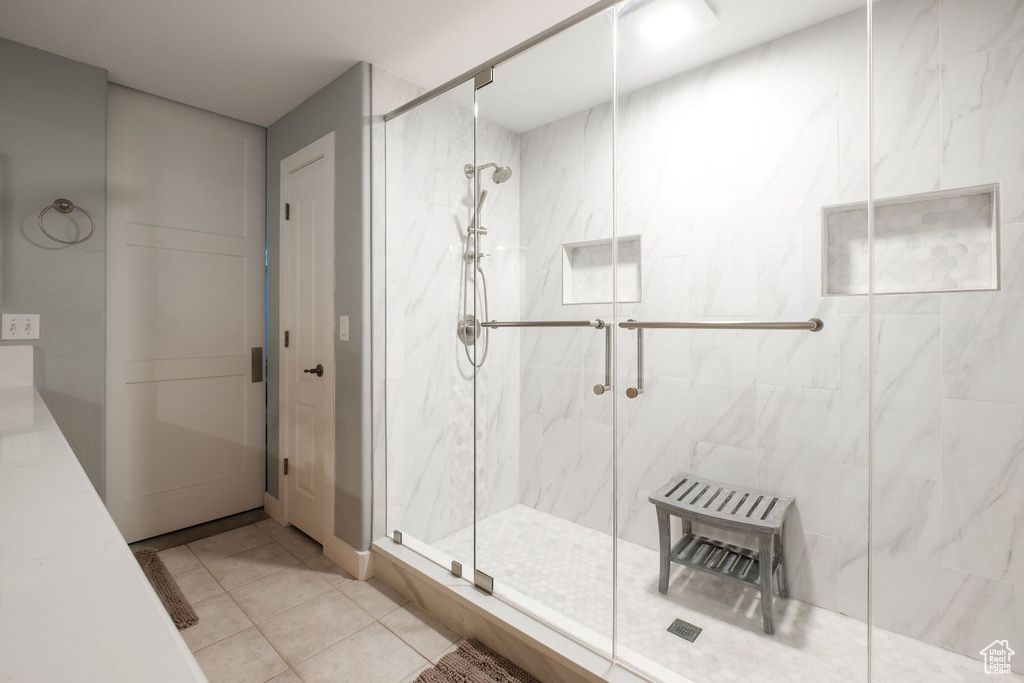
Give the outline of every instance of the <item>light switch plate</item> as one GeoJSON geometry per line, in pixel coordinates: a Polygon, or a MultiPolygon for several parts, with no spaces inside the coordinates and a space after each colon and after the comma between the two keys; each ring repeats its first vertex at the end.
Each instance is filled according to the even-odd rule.
{"type": "Polygon", "coordinates": [[[40,338],[39,332],[40,318],[39,314],[2,314],[0,317],[0,340],[31,340],[40,338]]]}
{"type": "Polygon", "coordinates": [[[339,316],[339,341],[349,341],[349,316],[339,316]]]}

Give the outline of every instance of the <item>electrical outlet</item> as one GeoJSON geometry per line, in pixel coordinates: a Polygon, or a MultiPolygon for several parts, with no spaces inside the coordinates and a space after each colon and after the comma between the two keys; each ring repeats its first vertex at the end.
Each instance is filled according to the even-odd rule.
{"type": "Polygon", "coordinates": [[[24,340],[39,339],[40,316],[37,314],[3,314],[0,317],[0,340],[24,340]]]}
{"type": "Polygon", "coordinates": [[[349,316],[339,316],[339,341],[349,341],[349,316]]]}

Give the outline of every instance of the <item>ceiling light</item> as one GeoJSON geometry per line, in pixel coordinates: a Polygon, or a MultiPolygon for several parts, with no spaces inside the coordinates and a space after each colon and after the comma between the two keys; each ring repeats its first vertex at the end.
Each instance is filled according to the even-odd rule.
{"type": "Polygon", "coordinates": [[[637,33],[645,42],[654,47],[661,48],[669,47],[695,35],[708,31],[718,23],[717,17],[704,0],[631,0],[620,7],[619,16],[624,25],[633,24],[637,33]]]}

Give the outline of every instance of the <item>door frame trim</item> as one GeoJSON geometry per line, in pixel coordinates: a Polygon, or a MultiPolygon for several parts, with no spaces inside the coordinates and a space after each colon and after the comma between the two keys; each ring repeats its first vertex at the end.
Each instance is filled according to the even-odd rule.
{"type": "MultiPolygon", "coordinates": [[[[287,280],[285,276],[284,250],[280,248],[277,258],[279,273],[278,296],[279,301],[277,350],[279,361],[278,383],[278,480],[279,522],[286,526],[290,525],[289,516],[290,511],[288,489],[284,472],[285,446],[290,435],[290,424],[283,411],[288,399],[284,379],[286,369],[284,339],[285,323],[284,290],[287,280]]],[[[331,268],[329,290],[331,294],[330,343],[329,347],[332,357],[324,374],[330,388],[328,395],[328,411],[331,421],[330,444],[323,468],[322,532],[324,549],[334,537],[336,426],[335,414],[336,398],[334,337],[335,337],[334,311],[335,272],[331,268]]],[[[279,229],[285,225],[285,215],[284,188],[289,174],[321,158],[325,159],[330,179],[330,191],[327,198],[334,229],[330,231],[332,263],[335,263],[336,198],[335,131],[331,132],[289,155],[280,162],[279,229]]]]}

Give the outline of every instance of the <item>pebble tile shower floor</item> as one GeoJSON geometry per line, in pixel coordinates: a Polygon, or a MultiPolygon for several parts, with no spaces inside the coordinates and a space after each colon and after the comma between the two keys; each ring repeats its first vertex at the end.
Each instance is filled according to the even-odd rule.
{"type": "Polygon", "coordinates": [[[158,553],[199,615],[199,624],[180,632],[211,683],[320,682],[401,683],[411,680],[454,647],[462,637],[378,581],[358,582],[323,555],[321,546],[292,527],[284,528],[271,519],[158,553]]]}
{"type": "MultiPolygon", "coordinates": [[[[758,591],[674,565],[667,597],[658,592],[659,555],[656,551],[625,541],[619,544],[620,642],[627,663],[631,650],[699,683],[738,682],[847,683],[866,680],[866,628],[864,622],[796,600],[776,598],[776,634],[767,637],[761,629],[761,612],[758,591]],[[703,629],[695,643],[687,642],[665,630],[678,617],[703,629]]],[[[478,568],[494,576],[497,594],[505,586],[558,613],[558,627],[584,639],[610,639],[612,624],[612,542],[611,536],[518,504],[478,522],[476,531],[478,568]]],[[[1024,676],[986,676],[979,661],[877,628],[873,640],[873,683],[972,683],[992,680],[1007,683],[1024,683],[1024,676]]],[[[433,544],[437,549],[464,563],[472,560],[473,528],[469,526],[433,544]]]]}

